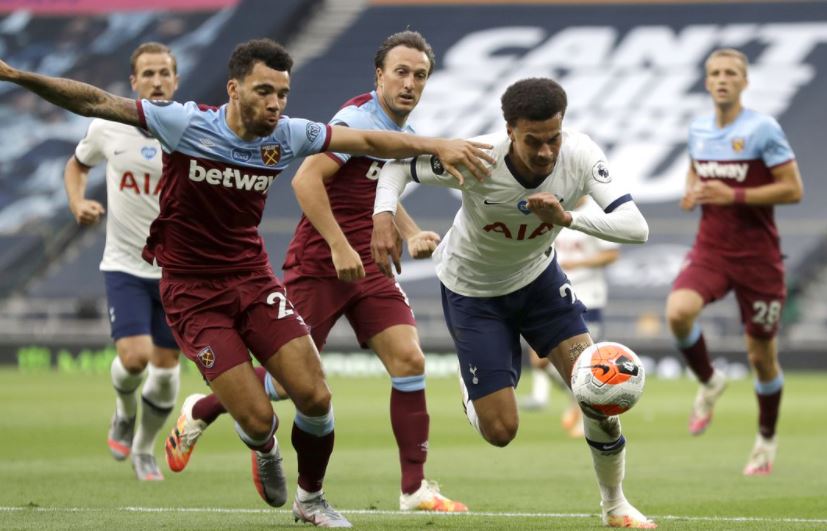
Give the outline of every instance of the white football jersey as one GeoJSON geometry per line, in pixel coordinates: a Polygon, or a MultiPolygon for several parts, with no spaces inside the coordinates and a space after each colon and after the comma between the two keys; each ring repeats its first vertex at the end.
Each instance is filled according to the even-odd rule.
{"type": "Polygon", "coordinates": [[[106,242],[100,270],[123,272],[144,278],[161,278],[161,269],[144,261],[141,256],[149,231],[149,226],[159,213],[159,196],[161,188],[162,166],[162,154],[160,143],[146,132],[132,126],[95,118],[91,123],[86,135],[76,147],[75,156],[79,162],[89,167],[94,166],[106,160],[107,205],[106,222],[106,242]]]}
{"type": "MultiPolygon", "coordinates": [[[[619,244],[601,239],[575,230],[564,228],[557,236],[554,241],[554,247],[558,262],[564,270],[571,283],[578,298],[590,309],[600,309],[606,306],[608,298],[608,288],[605,276],[605,267],[582,267],[571,269],[564,268],[567,262],[577,262],[588,259],[601,252],[618,249],[619,244]]],[[[597,209],[591,200],[581,209],[597,209]]]]}
{"type": "MultiPolygon", "coordinates": [[[[609,217],[600,211],[601,219],[583,219],[577,229],[624,238],[632,221],[635,236],[630,241],[646,241],[642,231],[648,232],[645,221],[634,206],[626,189],[611,179],[605,154],[586,134],[564,131],[562,145],[553,172],[534,188],[528,188],[512,171],[506,158],[511,144],[507,134],[487,135],[473,139],[494,146],[491,154],[496,160],[490,176],[481,182],[467,176],[462,187],[441,165],[436,157],[426,156],[386,164],[380,175],[374,212],[394,211],[400,190],[397,185],[409,177],[418,182],[460,189],[462,193],[462,205],[456,215],[452,226],[434,253],[437,276],[446,287],[459,294],[471,297],[490,297],[508,294],[529,284],[545,270],[553,258],[552,243],[562,227],[544,223],[526,208],[526,197],[538,192],[549,192],[555,195],[564,207],[572,211],[580,196],[588,194],[608,213],[628,202],[634,210],[633,216],[623,217],[623,225],[603,219],[609,217]]],[[[576,226],[579,218],[574,213],[572,227],[576,226]]]]}

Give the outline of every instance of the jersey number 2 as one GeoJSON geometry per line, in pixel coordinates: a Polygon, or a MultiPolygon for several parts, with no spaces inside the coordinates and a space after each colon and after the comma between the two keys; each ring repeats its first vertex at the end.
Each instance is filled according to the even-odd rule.
{"type": "Polygon", "coordinates": [[[280,292],[272,292],[268,297],[266,301],[268,305],[278,304],[278,312],[277,319],[281,319],[288,316],[293,315],[294,311],[290,308],[288,308],[286,296],[280,292]]]}

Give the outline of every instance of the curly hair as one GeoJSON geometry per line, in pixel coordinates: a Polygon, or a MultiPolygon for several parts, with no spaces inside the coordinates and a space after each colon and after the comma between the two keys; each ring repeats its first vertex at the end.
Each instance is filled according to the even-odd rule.
{"type": "Polygon", "coordinates": [[[512,126],[520,119],[526,119],[532,121],[541,121],[549,119],[558,114],[564,115],[567,107],[567,97],[563,88],[556,82],[547,78],[528,78],[516,82],[509,86],[501,98],[501,105],[504,117],[507,123],[512,126]]]}
{"type": "Polygon", "coordinates": [[[250,40],[238,45],[234,50],[229,61],[229,73],[230,79],[243,80],[253,69],[256,63],[261,62],[271,69],[290,73],[293,65],[293,59],[282,45],[270,39],[263,38],[250,40]]]}

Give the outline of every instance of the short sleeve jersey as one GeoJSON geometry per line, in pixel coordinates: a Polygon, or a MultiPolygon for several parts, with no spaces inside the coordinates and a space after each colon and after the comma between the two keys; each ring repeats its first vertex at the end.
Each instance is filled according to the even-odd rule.
{"type": "MultiPolygon", "coordinates": [[[[770,170],[794,160],[795,156],[779,124],[771,117],[745,108],[734,122],[722,128],[717,127],[714,115],[700,117],[692,122],[689,132],[689,152],[693,169],[701,181],[718,180],[733,188],[749,188],[774,183],[770,170]]],[[[746,257],[763,257],[773,260],[781,260],[778,230],[774,222],[774,206],[732,205],[703,205],[699,230],[695,242],[695,247],[733,258],[746,257]]]]}
{"type": "MultiPolygon", "coordinates": [[[[338,153],[326,153],[341,166],[335,175],[325,185],[334,217],[353,248],[357,251],[368,274],[379,271],[371,257],[370,244],[372,229],[372,216],[378,175],[386,160],[365,156],[354,156],[338,153]]],[[[332,262],[330,250],[326,242],[308,219],[303,214],[288,249],[283,266],[284,270],[291,269],[300,275],[335,277],[336,271],[332,262]]],[[[414,132],[409,126],[400,128],[385,112],[379,102],[376,91],[349,99],[330,121],[330,125],[339,125],[362,129],[389,131],[414,132]]]]}
{"type": "MultiPolygon", "coordinates": [[[[579,231],[568,229],[563,229],[554,240],[554,248],[557,254],[558,262],[562,265],[569,261],[579,261],[586,260],[604,251],[614,250],[620,247],[618,243],[607,241],[579,231]]],[[[577,296],[589,309],[599,309],[606,306],[608,299],[608,288],[605,276],[605,267],[581,267],[565,270],[577,296]]],[[[582,209],[589,210],[598,208],[590,200],[582,209]]]]}
{"type": "Polygon", "coordinates": [[[160,197],[160,213],[152,225],[143,256],[171,272],[195,274],[235,273],[268,268],[268,258],[258,229],[268,191],[279,174],[295,159],[326,150],[330,138],[330,127],[324,124],[282,116],[272,134],[249,142],[240,138],[226,124],[226,105],[219,108],[200,106],[192,102],[185,103],[138,100],[140,122],[161,142],[164,153],[164,185],[160,197]]]}
{"type": "Polygon", "coordinates": [[[572,208],[581,196],[589,194],[605,212],[610,212],[633,198],[616,182],[612,181],[605,154],[586,134],[564,131],[562,145],[553,172],[533,188],[518,175],[508,155],[511,142],[506,134],[481,136],[474,140],[494,145],[492,155],[496,160],[490,176],[481,182],[469,177],[461,188],[455,179],[443,169],[435,157],[423,156],[411,159],[408,170],[415,181],[462,189],[462,205],[455,217],[453,224],[434,253],[437,275],[446,287],[459,294],[472,297],[493,297],[508,294],[529,284],[545,270],[553,258],[552,243],[562,227],[545,223],[527,209],[527,197],[538,192],[549,192],[555,195],[564,207],[572,208]]]}
{"type": "Polygon", "coordinates": [[[106,161],[107,208],[106,221],[106,242],[100,267],[101,271],[119,271],[143,278],[156,279],[161,277],[161,268],[144,261],[141,256],[152,221],[157,217],[159,210],[159,196],[162,184],[162,156],[160,143],[146,131],[120,123],[97,119],[91,122],[86,135],[75,148],[75,158],[83,165],[91,167],[106,161]]]}

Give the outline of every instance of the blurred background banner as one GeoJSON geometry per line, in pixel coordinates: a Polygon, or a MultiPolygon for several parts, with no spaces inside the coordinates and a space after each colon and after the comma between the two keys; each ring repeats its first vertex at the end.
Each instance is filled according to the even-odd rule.
{"type": "MultiPolygon", "coordinates": [[[[549,76],[559,81],[570,95],[565,127],[588,132],[605,150],[614,176],[627,182],[650,224],[651,241],[643,246],[623,246],[620,260],[609,269],[610,289],[605,336],[657,358],[675,352],[663,319],[664,300],[697,228],[698,213],[684,213],[677,207],[689,161],[685,147],[690,118],[713,111],[703,85],[705,57],[716,47],[735,47],[745,52],[751,61],[745,105],[776,116],[787,134],[800,165],[806,192],[802,204],[776,208],[791,291],[780,338],[786,366],[827,366],[820,353],[827,338],[827,311],[825,281],[827,220],[820,205],[827,193],[822,174],[827,85],[827,4],[822,2],[650,2],[646,3],[586,2],[578,5],[556,2],[372,2],[354,0],[242,2],[164,2],[167,9],[187,3],[188,11],[111,12],[92,16],[43,16],[36,10],[11,12],[0,19],[0,56],[19,67],[86,80],[125,95],[128,91],[128,55],[139,42],[155,38],[169,44],[178,56],[183,81],[177,98],[218,105],[225,100],[226,61],[235,43],[263,35],[285,42],[297,60],[287,114],[326,122],[348,98],[373,89],[375,49],[388,34],[408,28],[422,32],[435,49],[438,65],[410,122],[421,134],[468,137],[504,129],[498,98],[511,82],[526,77],[549,76]]],[[[77,230],[67,211],[61,170],[89,121],[63,112],[9,85],[0,86],[0,143],[0,326],[0,361],[9,359],[20,345],[103,346],[109,341],[102,281],[97,265],[103,246],[104,229],[77,230]]],[[[417,314],[424,349],[445,352],[453,347],[442,320],[438,284],[430,261],[404,262],[401,281],[417,314]]],[[[300,213],[288,183],[290,171],[271,189],[262,229],[274,268],[278,272],[300,213]]],[[[404,203],[423,228],[445,232],[460,204],[458,197],[447,190],[409,187],[404,203]]],[[[701,321],[712,350],[743,358],[739,309],[730,297],[710,307],[701,321]]],[[[358,349],[351,331],[343,325],[332,332],[328,349],[358,349]]],[[[107,2],[115,10],[139,2],[107,2]]],[[[0,1],[0,12],[19,3],[0,1]]],[[[100,175],[92,190],[103,195],[100,175]]]]}
{"type": "Polygon", "coordinates": [[[0,0],[0,12],[6,12],[24,10],[40,15],[53,14],[69,14],[73,15],[109,13],[115,11],[163,10],[186,11],[209,9],[218,9],[236,5],[240,0],[0,0]]]}

